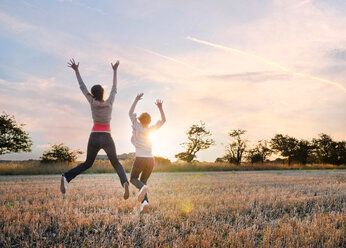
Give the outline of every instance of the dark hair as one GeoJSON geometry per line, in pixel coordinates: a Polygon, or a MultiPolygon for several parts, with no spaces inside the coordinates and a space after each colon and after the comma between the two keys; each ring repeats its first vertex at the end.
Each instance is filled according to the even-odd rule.
{"type": "Polygon", "coordinates": [[[103,100],[103,96],[104,90],[102,86],[100,85],[95,85],[91,88],[91,92],[93,96],[95,99],[96,100],[101,101],[103,100]]]}

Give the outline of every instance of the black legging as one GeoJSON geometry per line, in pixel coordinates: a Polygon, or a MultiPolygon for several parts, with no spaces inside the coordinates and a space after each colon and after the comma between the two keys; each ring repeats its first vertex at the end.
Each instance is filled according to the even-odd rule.
{"type": "MultiPolygon", "coordinates": [[[[131,173],[130,182],[134,185],[139,189],[140,189],[145,185],[146,185],[148,179],[152,172],[155,162],[154,163],[154,158],[144,157],[136,157],[133,166],[131,173]],[[140,179],[138,179],[140,174],[141,174],[140,179]]],[[[145,200],[149,203],[148,198],[146,193],[143,201],[145,201],[145,200]]]]}
{"type": "Polygon", "coordinates": [[[120,179],[122,186],[126,182],[128,182],[125,171],[123,167],[120,163],[117,158],[115,145],[110,133],[104,132],[92,132],[90,135],[87,150],[87,157],[85,162],[80,164],[67,172],[63,174],[68,182],[69,182],[78,175],[92,166],[97,155],[100,149],[104,149],[112,165],[115,169],[120,179]]]}

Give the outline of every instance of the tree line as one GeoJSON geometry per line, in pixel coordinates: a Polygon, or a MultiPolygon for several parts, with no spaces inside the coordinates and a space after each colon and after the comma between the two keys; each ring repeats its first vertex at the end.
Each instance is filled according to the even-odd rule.
{"type": "MultiPolygon", "coordinates": [[[[346,141],[334,141],[329,135],[322,133],[316,138],[309,140],[295,138],[287,135],[277,134],[270,140],[259,140],[254,146],[250,146],[248,140],[243,137],[247,130],[239,129],[233,129],[228,134],[230,142],[224,146],[225,151],[223,156],[216,158],[215,162],[226,162],[234,164],[239,164],[245,161],[252,163],[263,163],[267,161],[270,156],[274,154],[279,155],[289,164],[294,163],[304,164],[311,163],[318,163],[339,165],[346,164],[346,141]]],[[[15,152],[31,152],[31,147],[33,143],[28,133],[23,128],[25,124],[18,124],[13,117],[5,113],[0,116],[0,155],[15,152]]],[[[212,134],[206,127],[205,123],[200,120],[200,123],[194,124],[186,131],[188,141],[181,144],[185,151],[179,153],[174,156],[181,161],[191,162],[195,160],[199,151],[208,149],[215,144],[215,140],[211,138],[212,134]]],[[[40,159],[43,162],[52,162],[60,161],[73,162],[82,152],[79,150],[72,150],[64,144],[58,144],[56,145],[51,145],[51,149],[44,152],[40,159]]]]}
{"type": "MultiPolygon", "coordinates": [[[[225,152],[223,156],[216,158],[215,162],[226,162],[234,164],[239,164],[244,161],[252,163],[264,163],[272,154],[280,155],[289,165],[293,163],[306,164],[318,163],[339,165],[346,164],[346,141],[334,141],[329,135],[322,133],[316,138],[310,140],[300,139],[286,135],[280,134],[276,134],[271,140],[259,140],[255,146],[249,146],[249,141],[243,137],[247,130],[239,129],[233,129],[228,134],[230,142],[224,146],[225,152]]],[[[176,158],[182,161],[191,162],[195,160],[197,152],[210,148],[216,142],[211,138],[212,134],[211,131],[207,129],[204,122],[200,121],[200,123],[192,125],[186,132],[188,141],[181,144],[185,151],[175,155],[176,158]]]]}

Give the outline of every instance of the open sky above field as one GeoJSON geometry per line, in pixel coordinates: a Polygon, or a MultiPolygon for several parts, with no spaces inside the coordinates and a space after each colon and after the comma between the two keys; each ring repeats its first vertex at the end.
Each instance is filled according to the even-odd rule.
{"type": "Polygon", "coordinates": [[[160,1],[156,0],[118,1],[105,0],[101,1],[50,0],[26,1],[1,0],[0,8],[0,110],[15,116],[18,122],[24,123],[34,142],[33,153],[5,155],[1,159],[15,159],[38,158],[49,145],[63,142],[73,148],[85,151],[92,122],[90,110],[86,100],[80,91],[73,71],[67,67],[67,61],[72,57],[79,61],[81,74],[88,88],[95,84],[102,84],[108,93],[112,82],[112,70],[110,63],[119,58],[118,91],[114,107],[111,126],[118,153],[135,151],[130,141],[131,129],[128,110],[136,94],[144,91],[144,99],[138,104],[137,112],[151,112],[154,121],[159,118],[159,113],[153,101],[158,98],[163,99],[168,122],[153,138],[153,154],[172,159],[182,148],[178,145],[186,139],[185,132],[189,126],[203,120],[212,132],[217,145],[197,155],[199,160],[213,161],[224,153],[223,145],[228,142],[227,133],[234,128],[247,129],[246,138],[253,142],[262,139],[269,139],[279,132],[301,138],[313,138],[323,131],[337,140],[346,139],[346,0],[272,0],[216,1],[190,0],[160,1]]]}

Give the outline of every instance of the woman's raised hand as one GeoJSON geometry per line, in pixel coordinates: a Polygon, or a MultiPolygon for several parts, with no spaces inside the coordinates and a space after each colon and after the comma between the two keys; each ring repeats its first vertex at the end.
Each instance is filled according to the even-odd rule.
{"type": "Polygon", "coordinates": [[[79,65],[79,61],[77,65],[72,57],[68,63],[68,67],[70,67],[74,70],[76,70],[74,71],[78,70],[79,65]]]}
{"type": "Polygon", "coordinates": [[[143,95],[145,94],[143,93],[141,93],[137,95],[135,100],[137,101],[141,100],[143,95]]]}
{"type": "Polygon", "coordinates": [[[120,62],[119,61],[118,59],[114,65],[111,63],[111,65],[114,71],[116,71],[118,67],[120,62]]]}
{"type": "Polygon", "coordinates": [[[157,99],[155,103],[160,110],[162,107],[163,101],[159,99],[157,99]]]}

